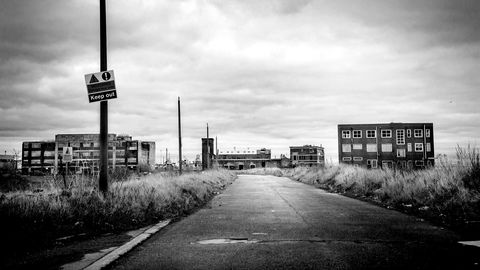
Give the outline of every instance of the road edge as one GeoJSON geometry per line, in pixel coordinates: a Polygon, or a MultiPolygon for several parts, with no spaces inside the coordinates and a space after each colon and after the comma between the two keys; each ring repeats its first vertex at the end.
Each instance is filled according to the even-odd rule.
{"type": "Polygon", "coordinates": [[[149,238],[154,234],[169,224],[171,220],[167,218],[167,220],[162,221],[153,226],[146,230],[142,233],[121,246],[106,254],[99,259],[82,269],[87,270],[99,270],[106,267],[137,246],[149,238]]]}

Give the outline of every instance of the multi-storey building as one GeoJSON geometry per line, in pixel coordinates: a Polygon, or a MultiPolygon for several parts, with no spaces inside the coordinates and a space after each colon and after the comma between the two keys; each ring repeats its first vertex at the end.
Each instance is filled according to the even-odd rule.
{"type": "Polygon", "coordinates": [[[0,155],[0,171],[4,171],[13,170],[17,169],[17,157],[14,155],[10,155],[4,154],[6,155],[0,155]]]}
{"type": "Polygon", "coordinates": [[[55,150],[56,146],[55,141],[33,141],[29,142],[23,142],[22,147],[22,173],[28,173],[38,171],[44,171],[53,172],[53,168],[55,167],[56,155],[55,156],[56,151],[55,150]]]}
{"type": "Polygon", "coordinates": [[[434,165],[434,136],[432,123],[388,123],[384,124],[342,124],[338,125],[338,140],[339,162],[372,168],[382,167],[383,168],[423,168],[434,165]]]}
{"type": "MultiPolygon", "coordinates": [[[[69,169],[78,173],[98,173],[98,168],[100,155],[99,134],[57,134],[54,141],[46,141],[24,142],[22,148],[22,172],[27,173],[34,171],[40,171],[56,173],[65,165],[62,159],[63,147],[72,147],[73,153],[73,160],[69,164],[69,169]]],[[[155,162],[155,142],[132,140],[132,136],[124,135],[108,134],[108,160],[110,168],[121,167],[136,168],[140,165],[150,166],[154,166],[155,162]]]]}
{"type": "Polygon", "coordinates": [[[249,148],[241,149],[235,147],[231,150],[221,151],[220,150],[216,158],[216,162],[218,162],[218,166],[223,168],[243,170],[244,169],[256,168],[275,167],[272,165],[278,162],[273,162],[271,158],[271,150],[263,148],[262,149],[254,150],[249,148]]]}
{"type": "Polygon", "coordinates": [[[290,146],[290,154],[291,164],[293,167],[300,166],[324,166],[325,164],[324,148],[321,146],[307,145],[302,146],[290,146]]]}

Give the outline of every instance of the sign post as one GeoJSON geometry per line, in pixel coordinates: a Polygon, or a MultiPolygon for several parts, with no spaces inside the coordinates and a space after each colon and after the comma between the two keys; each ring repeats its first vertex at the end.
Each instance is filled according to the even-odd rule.
{"type": "Polygon", "coordinates": [[[73,156],[73,147],[63,147],[63,155],[61,161],[61,162],[65,163],[65,168],[63,176],[64,186],[66,190],[67,188],[67,180],[66,180],[68,172],[68,163],[71,162],[72,162],[73,156]]]}
{"type": "MultiPolygon", "coordinates": [[[[103,99],[100,103],[100,154],[99,187],[100,191],[105,195],[107,194],[108,190],[108,101],[103,99]]],[[[100,0],[100,71],[107,71],[107,46],[106,23],[106,0],[100,0]]]]}

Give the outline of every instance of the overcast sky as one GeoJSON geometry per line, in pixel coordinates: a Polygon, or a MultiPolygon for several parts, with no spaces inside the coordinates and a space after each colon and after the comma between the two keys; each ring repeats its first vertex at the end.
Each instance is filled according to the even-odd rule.
{"type": "MultiPolygon", "coordinates": [[[[158,163],[168,147],[174,160],[177,156],[177,96],[182,98],[183,153],[192,161],[201,150],[201,137],[205,135],[205,125],[209,123],[211,136],[218,136],[219,150],[236,147],[271,148],[273,157],[289,153],[289,146],[309,144],[325,146],[327,160],[338,161],[337,125],[349,123],[405,122],[434,122],[435,154],[446,153],[453,159],[456,145],[478,144],[480,131],[480,0],[423,0],[311,1],[305,0],[165,1],[107,0],[108,68],[115,71],[118,99],[109,101],[109,133],[128,133],[137,139],[156,141],[158,163]]],[[[54,139],[56,133],[97,133],[99,129],[99,103],[89,103],[83,74],[99,72],[99,6],[97,0],[52,1],[48,0],[0,0],[0,152],[21,149],[21,141],[54,139]]]]}

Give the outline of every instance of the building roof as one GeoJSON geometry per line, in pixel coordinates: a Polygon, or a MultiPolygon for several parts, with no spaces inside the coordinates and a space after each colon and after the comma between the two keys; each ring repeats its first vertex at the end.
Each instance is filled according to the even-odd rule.
{"type": "Polygon", "coordinates": [[[419,122],[413,123],[393,122],[389,122],[391,123],[365,123],[347,124],[338,124],[339,128],[341,126],[355,126],[372,125],[433,125],[433,123],[431,122],[427,122],[423,123],[419,122]]]}
{"type": "Polygon", "coordinates": [[[323,146],[308,145],[304,145],[302,146],[291,146],[289,147],[290,149],[295,148],[318,148],[316,149],[320,148],[323,148],[323,146]]]}
{"type": "Polygon", "coordinates": [[[239,155],[250,154],[257,154],[258,152],[265,151],[269,153],[270,153],[271,150],[269,149],[263,148],[255,150],[254,149],[246,148],[238,148],[234,147],[233,149],[223,150],[219,150],[219,154],[239,155]]]}

